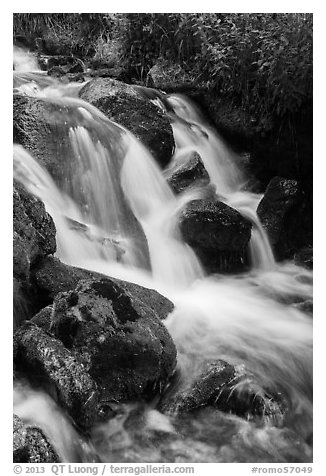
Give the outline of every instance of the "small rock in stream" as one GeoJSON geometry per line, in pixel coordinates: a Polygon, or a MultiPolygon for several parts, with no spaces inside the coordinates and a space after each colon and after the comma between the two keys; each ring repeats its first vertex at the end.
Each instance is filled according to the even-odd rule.
{"type": "Polygon", "coordinates": [[[178,414],[188,412],[209,404],[217,395],[222,387],[232,380],[235,375],[235,367],[222,360],[218,360],[211,362],[205,362],[196,374],[190,381],[186,381],[177,386],[176,392],[172,387],[172,391],[168,391],[163,397],[159,405],[160,410],[164,413],[178,414]]]}
{"type": "Polygon", "coordinates": [[[200,184],[202,186],[209,185],[210,179],[200,156],[197,152],[193,151],[177,158],[176,164],[175,162],[169,168],[165,170],[165,176],[169,185],[176,194],[183,192],[186,189],[191,186],[200,184]]]}
{"type": "Polygon", "coordinates": [[[55,450],[40,428],[28,426],[18,416],[14,414],[13,421],[13,463],[55,463],[59,462],[59,458],[55,450]]]}

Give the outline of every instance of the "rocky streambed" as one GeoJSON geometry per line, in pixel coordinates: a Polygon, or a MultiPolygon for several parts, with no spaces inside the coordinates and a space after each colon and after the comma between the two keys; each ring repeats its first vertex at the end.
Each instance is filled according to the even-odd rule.
{"type": "MultiPolygon", "coordinates": [[[[33,388],[45,391],[60,408],[78,434],[87,441],[101,425],[115,421],[118,405],[144,405],[173,420],[176,426],[197,420],[195,415],[208,409],[215,415],[230,415],[256,425],[272,424],[277,428],[287,428],[287,422],[292,419],[290,397],[283,388],[268,384],[238,362],[229,362],[219,355],[214,358],[200,358],[187,373],[187,380],[182,373],[183,346],[174,341],[166,322],[179,304],[154,289],[98,272],[64,263],[57,251],[55,223],[41,200],[27,191],[18,172],[15,176],[13,201],[14,233],[14,377],[16,381],[28,381],[33,388]]],[[[110,78],[94,78],[79,90],[79,97],[96,107],[106,117],[128,129],[148,148],[175,195],[195,194],[180,207],[177,214],[179,239],[192,249],[206,276],[243,276],[251,270],[249,245],[255,223],[223,200],[211,180],[201,156],[195,149],[187,151],[178,162],[171,160],[176,148],[173,126],[175,118],[168,107],[164,108],[164,94],[126,84],[110,78]]],[[[104,130],[93,125],[82,104],[40,95],[36,97],[27,94],[17,86],[14,96],[14,141],[31,153],[50,174],[65,194],[68,190],[67,181],[73,180],[77,170],[70,132],[72,128],[85,127],[94,142],[108,141],[104,130]]],[[[296,262],[308,269],[312,266],[312,249],[300,233],[300,217],[307,205],[305,193],[297,180],[281,177],[273,177],[256,211],[268,235],[276,257],[282,259],[295,256],[296,262]]],[[[14,415],[14,462],[57,462],[62,458],[50,437],[40,428],[14,415]]],[[[142,270],[150,268],[150,250],[142,225],[132,212],[132,206],[116,183],[129,233],[135,243],[142,270]]],[[[120,129],[113,129],[108,146],[115,158],[114,169],[121,170],[124,155],[120,129]]],[[[302,460],[309,460],[309,438],[293,436],[291,427],[289,439],[296,440],[296,456],[302,450],[302,460]]],[[[138,423],[137,410],[125,420],[135,434],[138,423]]],[[[288,299],[287,305],[306,305],[307,295],[288,299]]],[[[96,458],[103,460],[108,457],[105,451],[98,450],[96,458]]],[[[165,460],[178,461],[176,454],[172,452],[165,460]]],[[[100,246],[111,246],[113,241],[100,240],[100,246]]],[[[85,235],[85,227],[77,227],[76,233],[85,235]]],[[[164,438],[175,440],[175,436],[166,431],[164,438]]],[[[292,458],[278,454],[263,458],[292,458]]],[[[77,193],[83,202],[83,189],[77,193]]],[[[88,233],[88,240],[95,241],[94,236],[88,233]]],[[[194,459],[200,461],[206,457],[198,455],[194,459]]],[[[184,454],[180,459],[189,460],[184,454]]]]}

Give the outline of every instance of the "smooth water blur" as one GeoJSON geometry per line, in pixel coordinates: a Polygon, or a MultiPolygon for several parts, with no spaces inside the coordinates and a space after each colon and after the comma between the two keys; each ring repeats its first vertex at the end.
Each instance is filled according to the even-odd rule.
{"type": "MultiPolygon", "coordinates": [[[[179,209],[184,205],[184,197],[175,197],[172,191],[165,180],[162,173],[150,154],[142,144],[130,135],[128,151],[125,158],[121,175],[121,181],[124,192],[136,217],[142,225],[147,238],[150,253],[153,278],[163,284],[168,284],[173,288],[179,289],[187,286],[195,280],[203,276],[203,272],[200,264],[194,253],[188,245],[183,242],[177,226],[177,218],[179,209]]],[[[191,198],[187,195],[187,201],[191,198]]]]}
{"type": "MultiPolygon", "coordinates": [[[[25,420],[40,425],[54,444],[64,461],[92,461],[95,456],[104,462],[311,462],[311,448],[308,444],[312,430],[312,318],[295,308],[296,302],[312,299],[312,273],[291,263],[276,264],[268,240],[255,212],[261,196],[245,190],[246,178],[241,168],[241,158],[232,152],[187,98],[176,95],[168,96],[166,100],[174,111],[173,128],[176,145],[173,161],[188,151],[198,151],[221,200],[238,210],[254,224],[251,241],[252,271],[234,276],[205,275],[193,251],[183,242],[178,227],[178,213],[187,202],[203,195],[199,187],[175,196],[148,150],[125,129],[109,120],[94,107],[76,98],[64,97],[54,85],[52,89],[39,87],[38,98],[67,107],[75,119],[68,134],[74,166],[64,183],[58,183],[22,146],[14,146],[14,175],[29,191],[43,200],[56,225],[59,258],[66,263],[100,272],[156,289],[175,303],[175,309],[164,321],[178,349],[178,369],[183,381],[190,380],[201,362],[223,358],[254,378],[262,388],[281,393],[287,402],[288,412],[284,422],[276,425],[271,421],[247,421],[237,416],[206,408],[184,417],[162,415],[154,404],[114,405],[115,417],[93,428],[90,441],[86,441],[74,430],[62,411],[45,393],[31,389],[26,383],[15,386],[15,412],[25,420]],[[134,238],[127,225],[132,218],[138,220],[146,236],[150,258],[150,271],[137,261],[134,238]]],[[[75,90],[66,93],[75,96],[75,90]]]]}

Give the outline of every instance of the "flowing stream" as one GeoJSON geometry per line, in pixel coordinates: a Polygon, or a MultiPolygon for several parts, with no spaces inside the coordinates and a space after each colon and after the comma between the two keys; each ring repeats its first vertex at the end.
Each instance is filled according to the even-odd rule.
{"type": "Polygon", "coordinates": [[[266,235],[257,217],[256,210],[261,196],[246,190],[247,179],[241,167],[241,157],[233,153],[187,98],[174,94],[164,98],[172,111],[172,123],[176,147],[172,161],[177,161],[185,152],[195,150],[200,154],[219,198],[251,220],[254,225],[250,245],[251,271],[234,276],[215,275],[207,277],[194,253],[183,241],[178,228],[178,213],[188,201],[202,196],[201,188],[194,188],[178,196],[174,195],[150,153],[133,135],[121,126],[109,120],[94,107],[76,97],[79,86],[67,88],[49,81],[39,81],[22,67],[16,67],[16,93],[38,96],[41,101],[67,107],[75,119],[68,131],[70,154],[63,160],[73,165],[64,182],[54,179],[40,163],[19,145],[14,145],[14,177],[42,201],[54,220],[57,232],[57,256],[65,263],[117,277],[156,289],[175,303],[175,309],[168,317],[165,323],[178,349],[178,370],[183,380],[190,378],[192,370],[204,360],[224,359],[249,375],[262,386],[283,394],[289,407],[285,421],[280,424],[274,421],[252,421],[208,408],[182,419],[161,414],[153,405],[120,405],[115,418],[95,428],[88,442],[81,438],[51,398],[41,391],[32,389],[27,382],[16,382],[14,388],[14,411],[26,421],[40,425],[53,442],[63,461],[194,462],[311,462],[312,406],[312,318],[293,307],[293,297],[312,299],[312,273],[291,263],[276,263],[266,235]]]}

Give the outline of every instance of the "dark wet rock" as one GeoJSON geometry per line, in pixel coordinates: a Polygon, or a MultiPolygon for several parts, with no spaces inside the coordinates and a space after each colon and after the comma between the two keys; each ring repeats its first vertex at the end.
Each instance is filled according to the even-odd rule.
{"type": "Polygon", "coordinates": [[[276,425],[282,424],[287,409],[287,405],[282,395],[264,389],[251,378],[244,376],[239,376],[227,385],[223,387],[213,402],[214,407],[222,411],[232,413],[250,420],[257,418],[271,421],[276,425]]]}
{"type": "Polygon", "coordinates": [[[69,67],[57,66],[52,66],[52,67],[48,69],[48,75],[52,77],[59,78],[68,73],[69,67]]]}
{"type": "Polygon", "coordinates": [[[85,68],[81,61],[77,61],[69,68],[68,73],[73,74],[79,73],[83,73],[85,69],[85,68]]]}
{"type": "Polygon", "coordinates": [[[164,396],[159,405],[160,410],[165,413],[178,414],[189,412],[203,406],[209,405],[218,395],[222,388],[234,378],[235,374],[235,367],[222,360],[205,362],[191,379],[183,382],[181,384],[176,381],[164,396]]]}
{"type": "Polygon", "coordinates": [[[55,335],[76,355],[83,361],[86,369],[97,384],[102,393],[102,399],[121,401],[126,401],[144,397],[151,397],[165,386],[174,369],[176,362],[176,348],[167,330],[153,310],[114,281],[108,278],[81,281],[74,291],[57,294],[54,303],[53,326],[55,335]]]}
{"type": "Polygon", "coordinates": [[[13,272],[14,276],[13,287],[13,292],[14,328],[18,327],[24,321],[39,310],[31,277],[31,270],[35,264],[45,256],[52,254],[56,251],[55,227],[52,219],[46,211],[43,203],[39,200],[27,192],[22,186],[15,182],[13,192],[13,272]]]}
{"type": "Polygon", "coordinates": [[[112,78],[119,81],[126,83],[131,83],[131,77],[128,71],[127,71],[122,67],[117,66],[113,67],[104,67],[100,65],[100,68],[94,61],[92,65],[95,69],[87,70],[87,75],[92,78],[99,78],[97,77],[106,78],[112,78]]]}
{"type": "Polygon", "coordinates": [[[23,462],[27,462],[29,457],[29,453],[27,444],[26,439],[26,434],[27,432],[23,422],[18,416],[14,414],[13,419],[13,462],[16,463],[23,462]]]}
{"type": "Polygon", "coordinates": [[[13,280],[13,317],[14,331],[18,327],[30,316],[32,311],[30,307],[28,299],[26,296],[26,292],[20,281],[14,277],[13,280]]]}
{"type": "Polygon", "coordinates": [[[45,61],[47,70],[49,75],[64,75],[68,73],[82,73],[86,70],[85,65],[82,60],[73,56],[65,56],[59,55],[61,56],[48,56],[45,61]]]}
{"type": "Polygon", "coordinates": [[[304,267],[308,269],[312,269],[313,267],[313,250],[312,246],[308,246],[298,251],[294,256],[294,261],[296,265],[304,267]]]}
{"type": "MultiPolygon", "coordinates": [[[[56,258],[50,257],[46,257],[33,269],[34,285],[45,300],[45,304],[51,303],[56,295],[60,292],[73,290],[81,280],[96,278],[105,278],[105,276],[99,273],[67,265],[61,262],[56,258]]],[[[146,288],[131,282],[124,281],[114,278],[109,279],[115,283],[133,296],[147,305],[158,315],[160,319],[165,319],[169,313],[173,311],[174,307],[173,303],[155,290],[146,288]]]]}
{"type": "Polygon", "coordinates": [[[45,210],[44,204],[35,197],[30,194],[19,184],[15,183],[13,195],[13,249],[14,275],[17,279],[25,281],[29,280],[30,267],[39,259],[56,251],[55,228],[52,218],[45,210]]]}
{"type": "Polygon", "coordinates": [[[205,186],[209,184],[210,180],[201,158],[197,152],[193,151],[178,157],[177,163],[175,163],[164,172],[168,183],[175,193],[180,193],[190,186],[197,185],[205,186]]]}
{"type": "Polygon", "coordinates": [[[81,77],[84,81],[84,68],[82,64],[78,62],[71,66],[68,65],[66,66],[55,66],[51,67],[48,71],[48,75],[54,77],[62,79],[66,79],[75,80],[77,77],[77,81],[81,81],[81,77]]]}
{"type": "Polygon", "coordinates": [[[267,188],[264,196],[258,206],[257,211],[258,216],[267,232],[272,245],[275,245],[279,241],[287,214],[300,200],[300,191],[298,182],[295,180],[289,180],[275,176],[270,182],[267,188]]]}
{"type": "Polygon", "coordinates": [[[53,305],[49,305],[39,311],[31,320],[30,318],[30,322],[35,324],[46,332],[51,333],[51,328],[53,309],[53,305]]]}
{"type": "Polygon", "coordinates": [[[172,129],[169,121],[166,115],[148,99],[132,86],[109,78],[98,78],[91,81],[82,88],[80,92],[80,97],[94,105],[108,117],[122,125],[130,131],[150,150],[154,157],[162,167],[168,164],[171,158],[174,147],[174,142],[172,129]]]}
{"type": "Polygon", "coordinates": [[[16,332],[14,336],[15,346],[14,363],[16,371],[22,373],[37,383],[42,385],[53,397],[70,415],[79,427],[87,429],[91,426],[96,415],[98,399],[98,392],[95,384],[88,374],[83,364],[58,340],[33,323],[29,322],[23,324],[16,332]]]}
{"type": "Polygon", "coordinates": [[[27,431],[27,444],[29,448],[29,463],[55,463],[60,461],[58,456],[55,450],[51,444],[47,439],[42,430],[38,428],[29,427],[27,431]]]}
{"type": "Polygon", "coordinates": [[[174,304],[170,300],[153,289],[146,288],[137,284],[125,281],[114,279],[118,285],[119,285],[126,291],[152,309],[162,321],[172,312],[174,308],[174,304]]]}
{"type": "Polygon", "coordinates": [[[308,210],[310,206],[301,185],[295,180],[291,180],[280,177],[274,177],[269,183],[264,196],[258,206],[257,210],[257,214],[261,221],[263,226],[267,232],[275,254],[278,259],[292,258],[295,252],[312,242],[312,217],[308,210]]]}
{"type": "Polygon", "coordinates": [[[195,200],[188,203],[182,211],[180,215],[180,229],[184,239],[194,250],[208,272],[235,272],[245,268],[247,259],[247,249],[251,234],[252,224],[237,211],[220,201],[195,200]]]}
{"type": "Polygon", "coordinates": [[[47,56],[47,68],[48,70],[54,67],[64,67],[68,69],[74,65],[78,61],[72,56],[57,55],[55,56],[47,56]]]}
{"type": "Polygon", "coordinates": [[[59,461],[59,458],[55,450],[44,434],[41,429],[27,425],[16,415],[14,415],[13,424],[13,463],[55,463],[59,461]]]}

